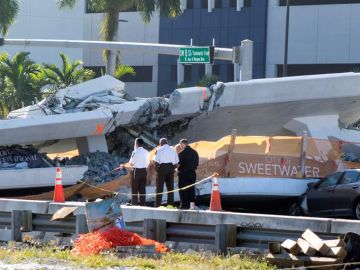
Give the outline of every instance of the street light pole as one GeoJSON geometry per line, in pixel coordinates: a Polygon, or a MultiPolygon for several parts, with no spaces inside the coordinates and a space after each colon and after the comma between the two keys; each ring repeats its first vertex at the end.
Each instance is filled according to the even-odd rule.
{"type": "Polygon", "coordinates": [[[288,45],[289,27],[289,22],[290,4],[290,0],[286,0],[286,21],[285,38],[285,49],[284,54],[283,71],[283,77],[286,77],[287,75],[287,71],[288,53],[288,45]]]}

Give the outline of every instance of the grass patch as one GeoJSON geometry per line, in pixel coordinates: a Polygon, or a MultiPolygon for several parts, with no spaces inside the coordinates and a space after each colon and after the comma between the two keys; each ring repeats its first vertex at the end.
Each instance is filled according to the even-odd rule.
{"type": "Polygon", "coordinates": [[[0,247],[0,260],[9,264],[32,262],[36,262],[46,264],[49,262],[54,263],[54,261],[61,264],[73,266],[81,266],[89,268],[104,268],[121,266],[126,267],[135,267],[139,269],[183,270],[192,269],[244,269],[276,269],[270,266],[262,259],[254,259],[244,256],[237,255],[224,257],[215,255],[208,253],[202,253],[186,254],[174,252],[162,255],[160,258],[148,258],[132,256],[124,258],[117,257],[115,253],[109,252],[105,254],[90,256],[73,256],[69,250],[61,250],[54,246],[37,247],[29,246],[17,246],[11,243],[6,246],[0,247]]]}

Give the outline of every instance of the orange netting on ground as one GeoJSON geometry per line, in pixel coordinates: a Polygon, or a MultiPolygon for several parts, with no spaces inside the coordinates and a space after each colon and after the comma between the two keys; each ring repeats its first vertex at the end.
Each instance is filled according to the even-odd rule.
{"type": "Polygon", "coordinates": [[[151,245],[155,245],[156,251],[159,253],[163,253],[171,250],[163,244],[150,239],[144,238],[135,233],[120,229],[116,227],[111,227],[104,231],[97,231],[92,233],[84,234],[80,235],[76,240],[72,252],[75,255],[92,255],[97,254],[102,251],[117,247],[118,246],[151,245]]]}

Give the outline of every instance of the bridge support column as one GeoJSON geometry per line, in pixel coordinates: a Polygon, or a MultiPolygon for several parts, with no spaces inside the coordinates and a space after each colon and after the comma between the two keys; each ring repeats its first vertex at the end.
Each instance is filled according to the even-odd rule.
{"type": "Polygon", "coordinates": [[[184,65],[180,63],[179,58],[177,61],[177,84],[179,85],[184,82],[184,65]]]}
{"type": "Polygon", "coordinates": [[[212,65],[210,64],[205,64],[205,75],[207,76],[211,76],[212,74],[212,65]]]}
{"type": "Polygon", "coordinates": [[[240,62],[241,66],[240,73],[240,81],[245,81],[250,80],[252,79],[253,59],[253,41],[249,40],[244,40],[241,42],[240,53],[240,62]]]}
{"type": "Polygon", "coordinates": [[[103,152],[108,152],[108,149],[106,140],[105,135],[99,135],[95,136],[92,136],[76,138],[76,141],[79,152],[80,155],[98,151],[103,152]]]}

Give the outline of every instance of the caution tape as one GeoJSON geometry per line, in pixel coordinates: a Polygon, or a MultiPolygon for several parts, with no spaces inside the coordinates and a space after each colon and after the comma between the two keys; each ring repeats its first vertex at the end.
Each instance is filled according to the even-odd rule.
{"type": "MultiPolygon", "coordinates": [[[[212,175],[206,178],[189,185],[183,187],[168,191],[159,193],[153,193],[139,194],[141,193],[136,194],[126,193],[116,192],[106,189],[96,186],[86,182],[86,181],[80,180],[78,181],[86,185],[95,189],[99,190],[116,195],[134,196],[141,195],[139,196],[143,195],[152,196],[161,195],[173,193],[180,191],[185,190],[189,188],[200,184],[207,181],[212,178],[218,176],[218,173],[213,173],[212,175]]],[[[102,176],[105,176],[115,171],[120,169],[121,168],[117,168],[113,170],[102,176]]]]}

